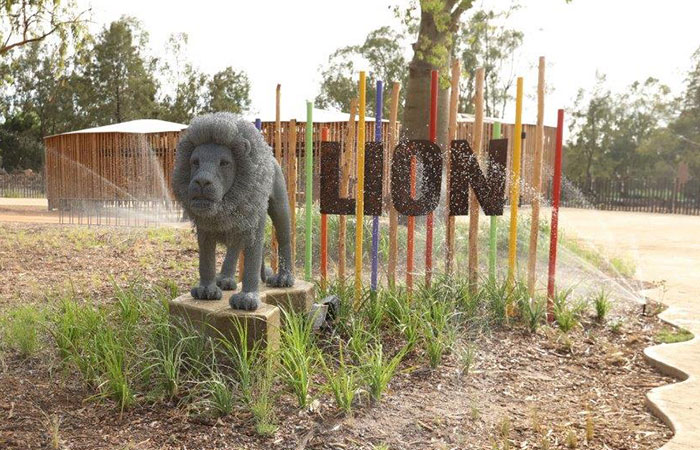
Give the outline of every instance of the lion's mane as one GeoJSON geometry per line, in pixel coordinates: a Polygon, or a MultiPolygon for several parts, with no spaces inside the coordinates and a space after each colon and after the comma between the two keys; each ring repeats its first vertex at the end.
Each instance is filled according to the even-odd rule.
{"type": "Polygon", "coordinates": [[[253,124],[231,113],[220,112],[196,117],[181,136],[176,149],[176,158],[172,182],[175,197],[193,221],[198,229],[243,237],[254,235],[260,220],[265,218],[274,179],[275,161],[272,151],[253,124]],[[210,143],[221,145],[231,149],[236,166],[236,178],[231,188],[224,195],[216,214],[208,217],[199,217],[190,210],[188,190],[191,177],[190,170],[190,157],[196,147],[210,143]],[[247,152],[244,140],[250,144],[247,152]]]}

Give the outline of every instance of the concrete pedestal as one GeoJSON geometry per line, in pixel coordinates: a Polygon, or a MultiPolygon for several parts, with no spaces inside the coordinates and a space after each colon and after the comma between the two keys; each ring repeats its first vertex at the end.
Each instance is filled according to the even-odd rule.
{"type": "Polygon", "coordinates": [[[298,312],[309,312],[313,301],[313,284],[303,281],[297,281],[293,287],[287,288],[271,288],[261,285],[260,290],[261,306],[255,311],[233,310],[229,305],[229,299],[235,291],[223,291],[222,300],[194,300],[189,293],[179,296],[169,302],[171,316],[183,319],[199,327],[210,336],[218,337],[222,334],[234,340],[238,340],[236,321],[240,322],[247,330],[249,348],[256,342],[260,342],[261,346],[273,350],[279,348],[279,339],[281,319],[280,307],[298,312]]]}

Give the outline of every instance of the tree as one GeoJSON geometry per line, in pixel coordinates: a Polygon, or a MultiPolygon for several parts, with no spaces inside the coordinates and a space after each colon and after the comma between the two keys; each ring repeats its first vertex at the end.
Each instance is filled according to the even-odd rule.
{"type": "Polygon", "coordinates": [[[22,0],[0,0],[0,9],[4,12],[0,17],[0,56],[6,54],[12,50],[34,43],[40,42],[52,35],[58,35],[61,41],[65,43],[69,34],[76,38],[82,33],[89,13],[89,9],[78,12],[75,1],[37,0],[30,1],[22,0]]]}
{"type": "Polygon", "coordinates": [[[574,181],[590,183],[594,179],[598,178],[623,180],[644,177],[658,177],[661,172],[667,173],[669,168],[663,168],[663,162],[668,156],[664,156],[662,148],[668,148],[668,133],[662,132],[664,124],[673,116],[675,102],[670,97],[670,89],[652,77],[642,82],[633,82],[623,93],[613,94],[605,86],[605,77],[599,75],[596,85],[590,95],[580,90],[572,114],[571,132],[573,136],[566,151],[565,174],[574,181]],[[663,141],[662,147],[657,146],[663,141]],[[649,141],[655,136],[655,141],[649,141]]]}
{"type": "Polygon", "coordinates": [[[497,13],[493,10],[480,10],[473,13],[462,29],[458,45],[458,51],[467,76],[463,78],[460,100],[460,111],[473,113],[474,77],[477,68],[483,67],[485,72],[484,92],[485,102],[485,115],[492,117],[503,117],[506,105],[510,97],[509,93],[514,81],[514,56],[517,50],[522,44],[524,36],[522,31],[509,28],[503,24],[518,6],[511,6],[507,11],[497,13]]]}
{"type": "Polygon", "coordinates": [[[100,33],[95,44],[89,51],[89,57],[82,77],[85,89],[79,99],[79,106],[92,125],[103,125],[148,117],[155,114],[157,109],[155,99],[157,85],[153,73],[155,62],[144,57],[148,36],[141,28],[139,23],[133,18],[124,17],[117,21],[113,22],[100,33]]]}
{"type": "Polygon", "coordinates": [[[39,124],[38,118],[30,112],[28,113],[19,113],[10,117],[7,117],[4,123],[0,125],[0,155],[2,158],[2,164],[5,169],[9,171],[16,169],[24,169],[28,168],[38,171],[43,164],[43,159],[44,151],[43,146],[37,138],[37,131],[39,124]]]}
{"type": "Polygon", "coordinates": [[[66,131],[76,125],[76,114],[74,100],[75,80],[56,49],[40,43],[35,43],[28,46],[24,52],[12,61],[11,68],[11,76],[14,81],[11,93],[7,98],[6,108],[8,113],[13,114],[20,112],[31,112],[38,118],[37,138],[66,131]]]}
{"type": "Polygon", "coordinates": [[[237,72],[232,67],[228,67],[223,70],[215,74],[207,83],[208,92],[207,97],[207,105],[206,109],[210,112],[223,111],[237,113],[241,113],[248,110],[251,102],[249,97],[250,83],[247,76],[244,71],[237,72]]]}
{"type": "Polygon", "coordinates": [[[594,176],[609,175],[606,171],[610,168],[606,163],[606,154],[611,146],[611,141],[613,125],[613,107],[610,91],[604,87],[605,77],[599,74],[596,84],[590,96],[586,101],[586,93],[583,89],[579,90],[576,101],[571,114],[571,121],[570,130],[573,136],[567,147],[564,170],[567,177],[576,181],[590,183],[594,176]]]}
{"type": "Polygon", "coordinates": [[[169,38],[166,48],[165,57],[159,60],[160,64],[159,72],[168,75],[161,84],[161,117],[166,120],[183,123],[188,123],[205,108],[207,76],[195,69],[190,61],[186,58],[185,53],[188,42],[188,35],[184,33],[173,33],[169,38]]]}
{"type": "Polygon", "coordinates": [[[691,62],[692,66],[686,78],[686,88],[680,99],[679,110],[676,117],[670,120],[667,127],[655,130],[642,142],[637,151],[645,160],[648,172],[652,172],[654,177],[670,179],[676,176],[678,166],[682,161],[688,165],[691,176],[696,179],[700,179],[700,47],[692,57],[691,62]]]}
{"type": "MultiPolygon", "coordinates": [[[[383,80],[386,88],[390,89],[389,83],[396,81],[405,83],[407,76],[406,61],[403,54],[403,45],[404,35],[395,31],[391,27],[385,26],[370,32],[362,45],[353,45],[340,48],[330,55],[327,67],[322,70],[321,91],[316,103],[322,108],[333,108],[343,111],[349,111],[350,101],[357,96],[357,64],[361,64],[368,68],[367,105],[366,114],[375,115],[376,80],[383,80]]],[[[384,103],[384,117],[388,116],[390,105],[388,101],[384,103]]]]}
{"type": "MultiPolygon", "coordinates": [[[[419,0],[420,10],[416,41],[413,45],[413,56],[410,62],[402,124],[402,129],[408,138],[428,138],[428,117],[425,112],[429,110],[430,96],[430,79],[432,70],[439,70],[442,75],[442,81],[440,85],[438,112],[438,134],[440,142],[445,143],[447,134],[448,86],[449,63],[452,56],[456,34],[459,29],[462,14],[472,6],[474,0],[419,0]]],[[[417,8],[414,2],[404,13],[405,21],[411,30],[412,13],[417,8]]]]}

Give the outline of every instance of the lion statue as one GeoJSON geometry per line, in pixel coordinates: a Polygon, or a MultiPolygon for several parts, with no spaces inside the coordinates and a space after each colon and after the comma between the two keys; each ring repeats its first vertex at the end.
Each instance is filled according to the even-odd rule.
{"type": "Polygon", "coordinates": [[[232,295],[229,302],[233,309],[256,310],[260,303],[258,289],[260,280],[273,287],[288,287],[294,284],[292,272],[289,208],[285,183],[281,168],[275,159],[272,151],[254,125],[230,113],[221,112],[196,117],[178,141],[172,184],[175,197],[196,228],[199,251],[199,285],[192,288],[191,294],[194,299],[209,300],[221,299],[223,290],[236,290],[235,270],[239,253],[243,249],[244,261],[241,291],[232,295]],[[266,214],[271,217],[279,245],[279,269],[276,275],[264,266],[264,242],[266,214]],[[220,273],[216,273],[216,243],[224,244],[227,249],[220,273]]]}

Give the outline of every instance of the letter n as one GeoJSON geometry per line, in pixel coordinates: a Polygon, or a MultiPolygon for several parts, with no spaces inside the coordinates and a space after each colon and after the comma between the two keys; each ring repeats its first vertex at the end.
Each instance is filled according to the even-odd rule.
{"type": "Polygon", "coordinates": [[[451,157],[450,174],[451,184],[448,202],[449,211],[451,216],[467,215],[469,208],[469,187],[471,186],[484,213],[489,216],[499,216],[503,214],[506,173],[505,169],[506,165],[508,139],[497,139],[489,141],[488,157],[487,178],[483,173],[468,141],[464,140],[456,140],[451,142],[451,157]]]}

